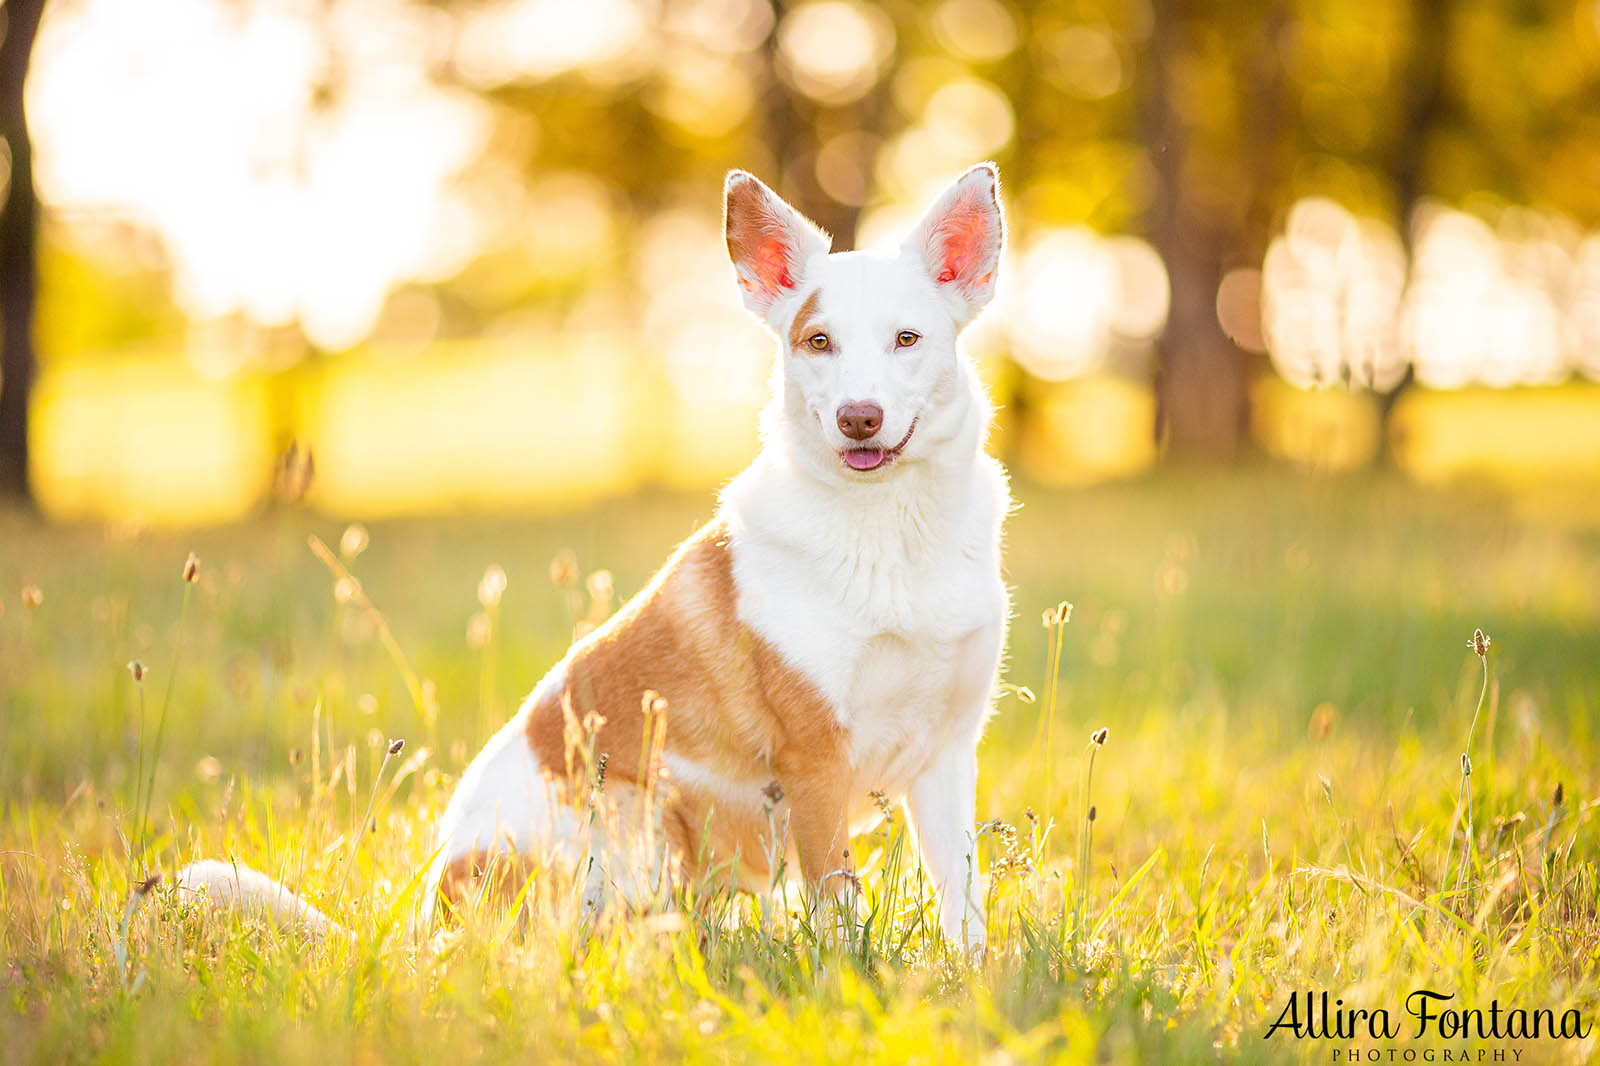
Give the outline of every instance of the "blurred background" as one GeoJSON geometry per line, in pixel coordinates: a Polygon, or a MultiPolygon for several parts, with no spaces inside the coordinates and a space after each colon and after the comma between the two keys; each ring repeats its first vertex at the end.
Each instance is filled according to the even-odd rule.
{"type": "Polygon", "coordinates": [[[570,507],[648,487],[714,488],[751,456],[774,343],[739,307],[720,235],[720,179],[729,166],[751,168],[834,234],[836,249],[893,241],[940,185],[979,158],[1000,162],[1012,231],[1000,298],[967,338],[1002,409],[993,448],[1029,481],[1051,487],[1130,477],[1164,461],[1265,456],[1313,473],[1388,466],[1425,482],[1468,477],[1521,485],[1600,484],[1600,3],[1595,0],[1210,0],[948,0],[875,4],[843,0],[4,0],[0,71],[0,322],[0,477],[49,517],[182,524],[230,521],[288,502],[340,517],[570,507]]]}

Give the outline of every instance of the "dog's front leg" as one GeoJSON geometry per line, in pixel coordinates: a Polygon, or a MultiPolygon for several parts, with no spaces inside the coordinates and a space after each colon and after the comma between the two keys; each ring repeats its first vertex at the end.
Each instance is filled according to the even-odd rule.
{"type": "Polygon", "coordinates": [[[832,935],[837,934],[854,899],[855,873],[849,849],[848,809],[850,776],[843,760],[810,758],[779,762],[780,779],[789,813],[788,827],[798,854],[802,874],[815,902],[811,916],[818,929],[832,935]]]}
{"type": "Polygon", "coordinates": [[[975,819],[976,747],[957,746],[944,754],[914,781],[905,801],[921,860],[935,887],[942,932],[948,940],[971,954],[982,955],[986,947],[985,917],[977,856],[975,819]]]}

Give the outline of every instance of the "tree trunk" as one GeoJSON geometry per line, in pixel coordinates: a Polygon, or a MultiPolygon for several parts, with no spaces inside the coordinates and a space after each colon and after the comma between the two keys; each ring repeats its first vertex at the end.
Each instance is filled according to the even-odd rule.
{"type": "MultiPolygon", "coordinates": [[[[1395,203],[1396,226],[1410,261],[1415,253],[1411,214],[1425,191],[1426,155],[1431,134],[1445,117],[1444,64],[1453,13],[1451,0],[1418,0],[1413,4],[1400,127],[1396,136],[1391,178],[1395,203]]],[[[1393,464],[1395,456],[1390,430],[1392,413],[1399,400],[1414,384],[1414,367],[1408,362],[1400,382],[1378,397],[1381,426],[1378,461],[1393,464]]]]}
{"type": "Polygon", "coordinates": [[[1172,291],[1168,321],[1158,344],[1156,433],[1172,454],[1211,457],[1231,457],[1238,449],[1248,417],[1243,353],[1224,334],[1216,313],[1216,297],[1225,266],[1224,260],[1236,243],[1186,195],[1188,134],[1171,79],[1171,69],[1185,48],[1182,4],[1174,0],[1152,0],[1153,23],[1145,65],[1149,78],[1143,112],[1145,136],[1158,178],[1158,188],[1149,221],[1149,236],[1165,263],[1172,291]]]}
{"type": "MultiPolygon", "coordinates": [[[[872,134],[880,125],[885,105],[887,75],[861,100],[835,110],[808,99],[787,83],[779,71],[778,36],[783,20],[794,5],[786,0],[775,0],[773,27],[763,49],[766,79],[763,114],[766,142],[770,147],[775,168],[769,183],[800,212],[823,228],[832,237],[832,251],[854,249],[861,206],[836,200],[823,189],[817,175],[817,156],[821,150],[824,127],[839,126],[872,134]]],[[[868,157],[857,162],[870,177],[874,160],[868,157]]]]}
{"type": "Polygon", "coordinates": [[[45,0],[8,0],[0,10],[4,36],[0,43],[0,136],[8,149],[10,168],[4,204],[0,209],[0,370],[0,493],[28,497],[28,404],[35,373],[32,327],[36,287],[36,236],[37,206],[33,182],[31,149],[24,107],[24,85],[31,52],[45,0]]]}

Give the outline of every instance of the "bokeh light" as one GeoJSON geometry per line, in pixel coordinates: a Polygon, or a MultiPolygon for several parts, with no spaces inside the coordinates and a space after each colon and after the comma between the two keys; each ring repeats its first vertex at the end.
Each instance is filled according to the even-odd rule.
{"type": "Polygon", "coordinates": [[[644,9],[632,0],[501,0],[470,9],[456,38],[454,61],[467,83],[487,88],[523,80],[540,80],[580,67],[596,68],[624,61],[646,42],[649,27],[644,9]]]}
{"type": "Polygon", "coordinates": [[[487,131],[483,106],[470,96],[434,85],[427,74],[433,28],[425,11],[400,0],[373,0],[335,8],[326,27],[314,25],[308,13],[256,1],[231,12],[205,0],[156,0],[131,6],[112,0],[85,0],[53,12],[41,29],[28,101],[37,131],[38,184],[43,202],[64,214],[109,214],[156,230],[171,260],[178,300],[188,313],[202,320],[239,311],[268,326],[298,321],[316,343],[333,349],[353,344],[369,333],[392,286],[408,280],[440,277],[461,269],[470,250],[452,240],[455,177],[476,157],[487,131]],[[336,76],[342,85],[336,103],[324,104],[317,86],[336,76]]]}
{"type": "Polygon", "coordinates": [[[875,85],[895,45],[895,32],[892,24],[879,8],[846,0],[817,0],[792,9],[779,27],[778,50],[781,71],[800,92],[825,103],[837,105],[857,100],[875,85]]]}
{"type": "MultiPolygon", "coordinates": [[[[327,454],[314,504],[337,511],[373,504],[372,485],[424,510],[437,478],[452,503],[533,500],[589,460],[595,481],[622,492],[651,482],[703,487],[739,469],[755,449],[775,343],[740,307],[718,227],[720,179],[732,165],[754,169],[846,243],[893,248],[951,176],[985,157],[1001,162],[1010,239],[995,303],[965,337],[1003,411],[995,448],[1053,484],[1122,475],[1150,464],[1158,367],[1200,332],[1242,369],[1234,408],[1266,451],[1321,470],[1359,467],[1404,431],[1396,456],[1427,457],[1426,429],[1445,409],[1407,401],[1412,391],[1528,390],[1600,377],[1600,198],[1581,179],[1594,148],[1574,122],[1545,129],[1484,59],[1504,20],[1490,15],[1445,38],[1447,122],[1412,135],[1436,117],[1400,108],[1412,29],[1396,12],[1288,11],[1271,47],[1245,54],[1228,34],[1189,32],[1143,5],[1097,10],[962,0],[895,6],[845,0],[482,0],[450,5],[414,0],[54,0],[47,8],[26,94],[42,201],[38,474],[58,482],[61,513],[83,514],[98,464],[139,489],[104,489],[109,512],[157,497],[126,466],[131,455],[162,471],[187,447],[252,464],[296,438],[327,454]],[[577,404],[602,436],[564,471],[481,459],[498,424],[510,449],[557,447],[522,421],[563,426],[577,404]],[[143,369],[119,387],[146,381],[207,411],[183,418],[155,399],[139,418],[99,418],[93,369],[124,360],[143,369]],[[122,440],[154,423],[181,437],[165,457],[122,440]],[[392,441],[368,392],[423,428],[392,441]],[[501,486],[454,477],[462,467],[500,471],[501,486]],[[98,420],[103,431],[77,437],[85,454],[63,461],[77,427],[98,420]],[[1157,85],[1165,84],[1166,125],[1151,123],[1157,85]],[[472,377],[498,394],[474,412],[472,377]],[[217,427],[261,433],[249,448],[217,427]],[[1183,329],[1166,332],[1175,288],[1183,329]],[[329,396],[354,405],[345,427],[329,396]],[[456,411],[420,414],[430,397],[456,411]]],[[[1575,42],[1506,36],[1543,114],[1587,116],[1573,62],[1597,41],[1586,23],[1575,42]]],[[[215,499],[224,518],[268,493],[253,471],[215,499]]]]}
{"type": "Polygon", "coordinates": [[[1357,218],[1343,207],[1327,198],[1309,198],[1299,201],[1290,212],[1284,233],[1269,245],[1261,275],[1262,330],[1275,369],[1292,383],[1304,387],[1342,382],[1385,390],[1399,382],[1405,369],[1396,332],[1396,316],[1405,283],[1405,255],[1397,234],[1378,220],[1357,218]]]}
{"type": "Polygon", "coordinates": [[[1559,300],[1571,277],[1571,253],[1557,239],[1558,222],[1529,212],[1504,212],[1498,229],[1470,214],[1437,205],[1423,205],[1415,221],[1416,241],[1411,283],[1403,321],[1409,352],[1418,381],[1435,388],[1454,388],[1476,383],[1498,386],[1556,383],[1568,377],[1574,361],[1559,300]]]}
{"type": "Polygon", "coordinates": [[[1084,227],[1047,230],[1027,243],[1009,266],[1008,287],[997,315],[1019,362],[1031,373],[1044,380],[1063,380],[1103,368],[1118,348],[1145,351],[1165,324],[1169,301],[1168,278],[1159,256],[1144,240],[1128,237],[1104,237],[1084,227]]]}

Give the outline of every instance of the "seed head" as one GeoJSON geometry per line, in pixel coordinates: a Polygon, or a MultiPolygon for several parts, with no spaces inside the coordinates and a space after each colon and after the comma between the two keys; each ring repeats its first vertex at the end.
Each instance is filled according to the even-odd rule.
{"type": "Polygon", "coordinates": [[[475,613],[469,620],[466,636],[469,647],[476,649],[481,649],[487,646],[491,640],[493,626],[490,617],[484,612],[480,611],[475,613]]]}
{"type": "Polygon", "coordinates": [[[1483,632],[1482,628],[1476,628],[1472,637],[1467,643],[1467,647],[1481,658],[1485,656],[1492,642],[1491,638],[1483,632]]]}
{"type": "Polygon", "coordinates": [[[151,874],[145,879],[137,884],[134,888],[135,895],[144,896],[151,892],[160,882],[163,876],[158,872],[151,874]]]}
{"type": "Polygon", "coordinates": [[[1460,765],[1463,776],[1470,776],[1472,772],[1472,763],[1467,753],[1463,752],[1460,757],[1460,765]]]}
{"type": "Polygon", "coordinates": [[[42,603],[43,595],[42,590],[36,583],[28,582],[22,586],[20,597],[24,607],[31,609],[39,607],[42,603]]]}
{"type": "Polygon", "coordinates": [[[360,554],[369,546],[370,540],[367,529],[359,523],[348,525],[340,538],[340,553],[346,559],[353,559],[360,554]]]}
{"type": "Polygon", "coordinates": [[[781,802],[784,796],[784,792],[779,781],[775,779],[762,789],[762,794],[771,804],[775,805],[781,802]]]}
{"type": "Polygon", "coordinates": [[[1025,704],[1034,704],[1036,701],[1036,697],[1033,691],[1028,686],[1018,686],[1013,690],[1019,701],[1025,704]]]}
{"type": "Polygon", "coordinates": [[[1555,788],[1553,796],[1553,806],[1558,807],[1562,806],[1564,802],[1564,786],[1559,781],[1555,788]]]}
{"type": "Polygon", "coordinates": [[[591,598],[597,601],[609,602],[614,594],[613,574],[608,570],[603,569],[592,572],[586,580],[586,587],[591,598]]]}
{"type": "Polygon", "coordinates": [[[405,740],[402,738],[395,738],[390,740],[387,751],[392,756],[400,754],[403,750],[405,745],[405,740]]]}
{"type": "Polygon", "coordinates": [[[577,557],[570,549],[562,549],[552,560],[549,566],[549,576],[552,583],[558,588],[569,589],[576,585],[579,577],[579,569],[577,557]]]}
{"type": "Polygon", "coordinates": [[[198,556],[191,551],[188,555],[182,571],[182,578],[187,583],[193,584],[197,581],[200,563],[198,556]]]}
{"type": "Polygon", "coordinates": [[[136,659],[128,662],[127,667],[134,681],[137,683],[142,681],[146,675],[146,669],[141,660],[136,659]]]}
{"type": "Polygon", "coordinates": [[[491,564],[485,571],[480,581],[477,592],[480,603],[486,608],[498,605],[507,586],[507,577],[505,571],[497,564],[491,564]]]}
{"type": "Polygon", "coordinates": [[[1059,625],[1064,625],[1069,621],[1073,605],[1067,601],[1061,601],[1056,607],[1047,609],[1042,614],[1042,623],[1045,628],[1049,629],[1059,625]]]}
{"type": "Polygon", "coordinates": [[[1093,744],[1098,747],[1103,747],[1108,738],[1109,732],[1108,727],[1101,727],[1092,734],[1090,739],[1093,744]]]}
{"type": "Polygon", "coordinates": [[[1087,815],[1087,820],[1092,823],[1097,819],[1097,806],[1091,805],[1088,810],[1087,815]]]}

